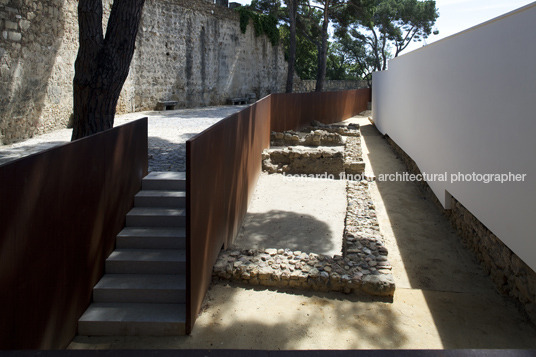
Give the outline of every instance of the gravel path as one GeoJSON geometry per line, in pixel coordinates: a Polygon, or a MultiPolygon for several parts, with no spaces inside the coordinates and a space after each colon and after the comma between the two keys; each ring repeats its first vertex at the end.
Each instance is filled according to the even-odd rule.
{"type": "MultiPolygon", "coordinates": [[[[149,118],[148,125],[149,171],[185,171],[186,167],[186,141],[222,119],[246,107],[247,106],[219,106],[191,109],[185,109],[161,112],[141,112],[122,115],[118,115],[115,120],[115,125],[121,125],[146,116],[149,118]]],[[[61,129],[13,144],[0,147],[0,165],[16,159],[64,144],[70,141],[72,129],[61,129]]]]}

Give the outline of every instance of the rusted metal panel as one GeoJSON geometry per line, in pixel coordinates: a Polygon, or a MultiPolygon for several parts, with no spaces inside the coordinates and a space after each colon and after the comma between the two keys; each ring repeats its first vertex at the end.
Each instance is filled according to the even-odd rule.
{"type": "Polygon", "coordinates": [[[262,151],[269,146],[270,127],[271,99],[267,97],[253,105],[221,121],[187,142],[187,203],[188,211],[187,230],[188,234],[187,253],[188,268],[187,275],[188,298],[187,303],[187,333],[191,331],[211,280],[212,270],[221,248],[231,243],[236,236],[246,213],[248,203],[261,170],[261,161],[262,151]]]}
{"type": "Polygon", "coordinates": [[[341,121],[349,118],[367,109],[368,102],[371,100],[371,92],[370,88],[346,91],[311,93],[281,94],[276,94],[272,95],[272,131],[277,131],[294,130],[310,124],[314,120],[327,124],[341,121]]]}
{"type": "Polygon", "coordinates": [[[219,122],[187,142],[187,291],[187,333],[191,332],[211,280],[213,266],[221,249],[231,244],[238,232],[247,211],[248,204],[261,170],[262,151],[270,146],[270,131],[279,131],[295,129],[308,124],[313,120],[328,123],[337,122],[348,118],[366,109],[370,98],[370,89],[337,92],[271,95],[251,106],[219,122]]]}
{"type": "Polygon", "coordinates": [[[124,225],[125,215],[132,206],[134,194],[141,188],[141,180],[147,173],[147,117],[132,123],[0,166],[0,288],[0,349],[51,349],[64,348],[75,336],[78,319],[89,305],[93,287],[103,273],[105,259],[114,248],[115,238],[124,225]]]}

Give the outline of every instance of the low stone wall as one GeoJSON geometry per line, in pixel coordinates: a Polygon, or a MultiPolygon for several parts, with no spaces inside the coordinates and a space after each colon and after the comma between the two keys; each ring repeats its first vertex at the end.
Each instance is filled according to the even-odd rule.
{"type": "Polygon", "coordinates": [[[293,131],[287,131],[283,133],[279,132],[271,132],[271,146],[310,146],[314,147],[321,146],[340,146],[345,145],[341,135],[322,130],[315,130],[308,133],[301,133],[293,131]]]}
{"type": "Polygon", "coordinates": [[[230,280],[252,285],[260,285],[269,287],[284,288],[289,287],[303,290],[324,291],[331,291],[378,296],[393,296],[395,288],[394,281],[391,274],[373,274],[361,264],[339,255],[332,257],[318,254],[274,248],[262,250],[234,250],[222,252],[214,268],[214,279],[230,280]]]}
{"type": "Polygon", "coordinates": [[[337,124],[324,124],[317,121],[313,121],[311,126],[305,127],[300,130],[302,132],[310,132],[316,130],[322,130],[331,133],[335,133],[339,134],[343,136],[355,136],[360,137],[359,125],[352,123],[343,125],[337,124]]]}
{"type": "MultiPolygon", "coordinates": [[[[536,273],[526,264],[455,198],[451,196],[451,210],[445,210],[426,182],[419,181],[420,187],[425,193],[444,213],[460,236],[465,247],[472,251],[477,259],[488,273],[499,291],[514,298],[532,322],[536,324],[536,273]]],[[[417,174],[421,173],[416,163],[391,139],[386,137],[389,144],[406,165],[409,172],[417,174]]]]}
{"type": "Polygon", "coordinates": [[[510,295],[518,301],[531,320],[536,324],[536,273],[526,264],[459,202],[455,198],[451,197],[451,211],[446,213],[452,224],[456,229],[466,247],[471,250],[494,282],[497,288],[501,293],[510,295]]]}
{"type": "Polygon", "coordinates": [[[362,158],[361,141],[361,137],[347,137],[345,147],[344,169],[345,175],[363,175],[365,168],[365,164],[362,158]]]}
{"type": "Polygon", "coordinates": [[[299,146],[294,147],[278,148],[273,148],[265,150],[262,155],[263,163],[263,170],[270,173],[282,173],[294,175],[302,174],[309,175],[325,174],[332,175],[335,179],[343,171],[344,163],[344,149],[342,146],[336,147],[320,147],[314,148],[299,146]]]}
{"type": "MultiPolygon", "coordinates": [[[[336,91],[354,89],[359,89],[371,87],[370,86],[367,80],[326,80],[324,86],[324,91],[336,91]]],[[[303,92],[311,92],[315,91],[316,85],[316,80],[302,80],[296,77],[295,78],[293,87],[293,91],[298,93],[303,92]]]]}
{"type": "Polygon", "coordinates": [[[269,173],[282,173],[294,175],[300,174],[311,175],[326,175],[334,179],[342,179],[344,175],[360,175],[364,172],[365,166],[362,157],[359,127],[355,124],[343,125],[328,125],[313,123],[313,126],[303,129],[299,132],[293,131],[271,133],[271,148],[264,151],[262,156],[263,170],[269,173]]]}

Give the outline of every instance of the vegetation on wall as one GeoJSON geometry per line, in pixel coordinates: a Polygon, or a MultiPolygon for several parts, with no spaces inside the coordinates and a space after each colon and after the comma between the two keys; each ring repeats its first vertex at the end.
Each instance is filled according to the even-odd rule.
{"type": "Polygon", "coordinates": [[[264,14],[253,11],[246,7],[242,6],[243,7],[236,8],[240,15],[240,26],[242,33],[246,33],[246,30],[250,20],[251,19],[253,23],[256,36],[265,35],[270,39],[271,44],[275,46],[279,44],[280,38],[278,26],[278,19],[271,14],[264,14]]]}

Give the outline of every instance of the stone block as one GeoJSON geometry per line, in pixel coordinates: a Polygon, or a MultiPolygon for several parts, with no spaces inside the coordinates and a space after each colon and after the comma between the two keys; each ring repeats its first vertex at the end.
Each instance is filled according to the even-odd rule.
{"type": "Polygon", "coordinates": [[[14,32],[10,31],[9,34],[9,40],[16,42],[21,42],[22,38],[22,34],[18,32],[14,32]]]}
{"type": "Polygon", "coordinates": [[[21,19],[19,22],[20,28],[23,30],[21,31],[26,31],[30,28],[31,24],[31,22],[27,20],[21,19]]]}
{"type": "Polygon", "coordinates": [[[362,291],[366,293],[371,295],[384,296],[390,296],[394,295],[395,287],[395,283],[392,275],[380,274],[378,275],[365,275],[363,278],[361,287],[362,291]]]}
{"type": "Polygon", "coordinates": [[[6,30],[14,30],[14,31],[18,30],[18,25],[16,22],[8,21],[7,19],[4,23],[4,26],[6,30]]]}

